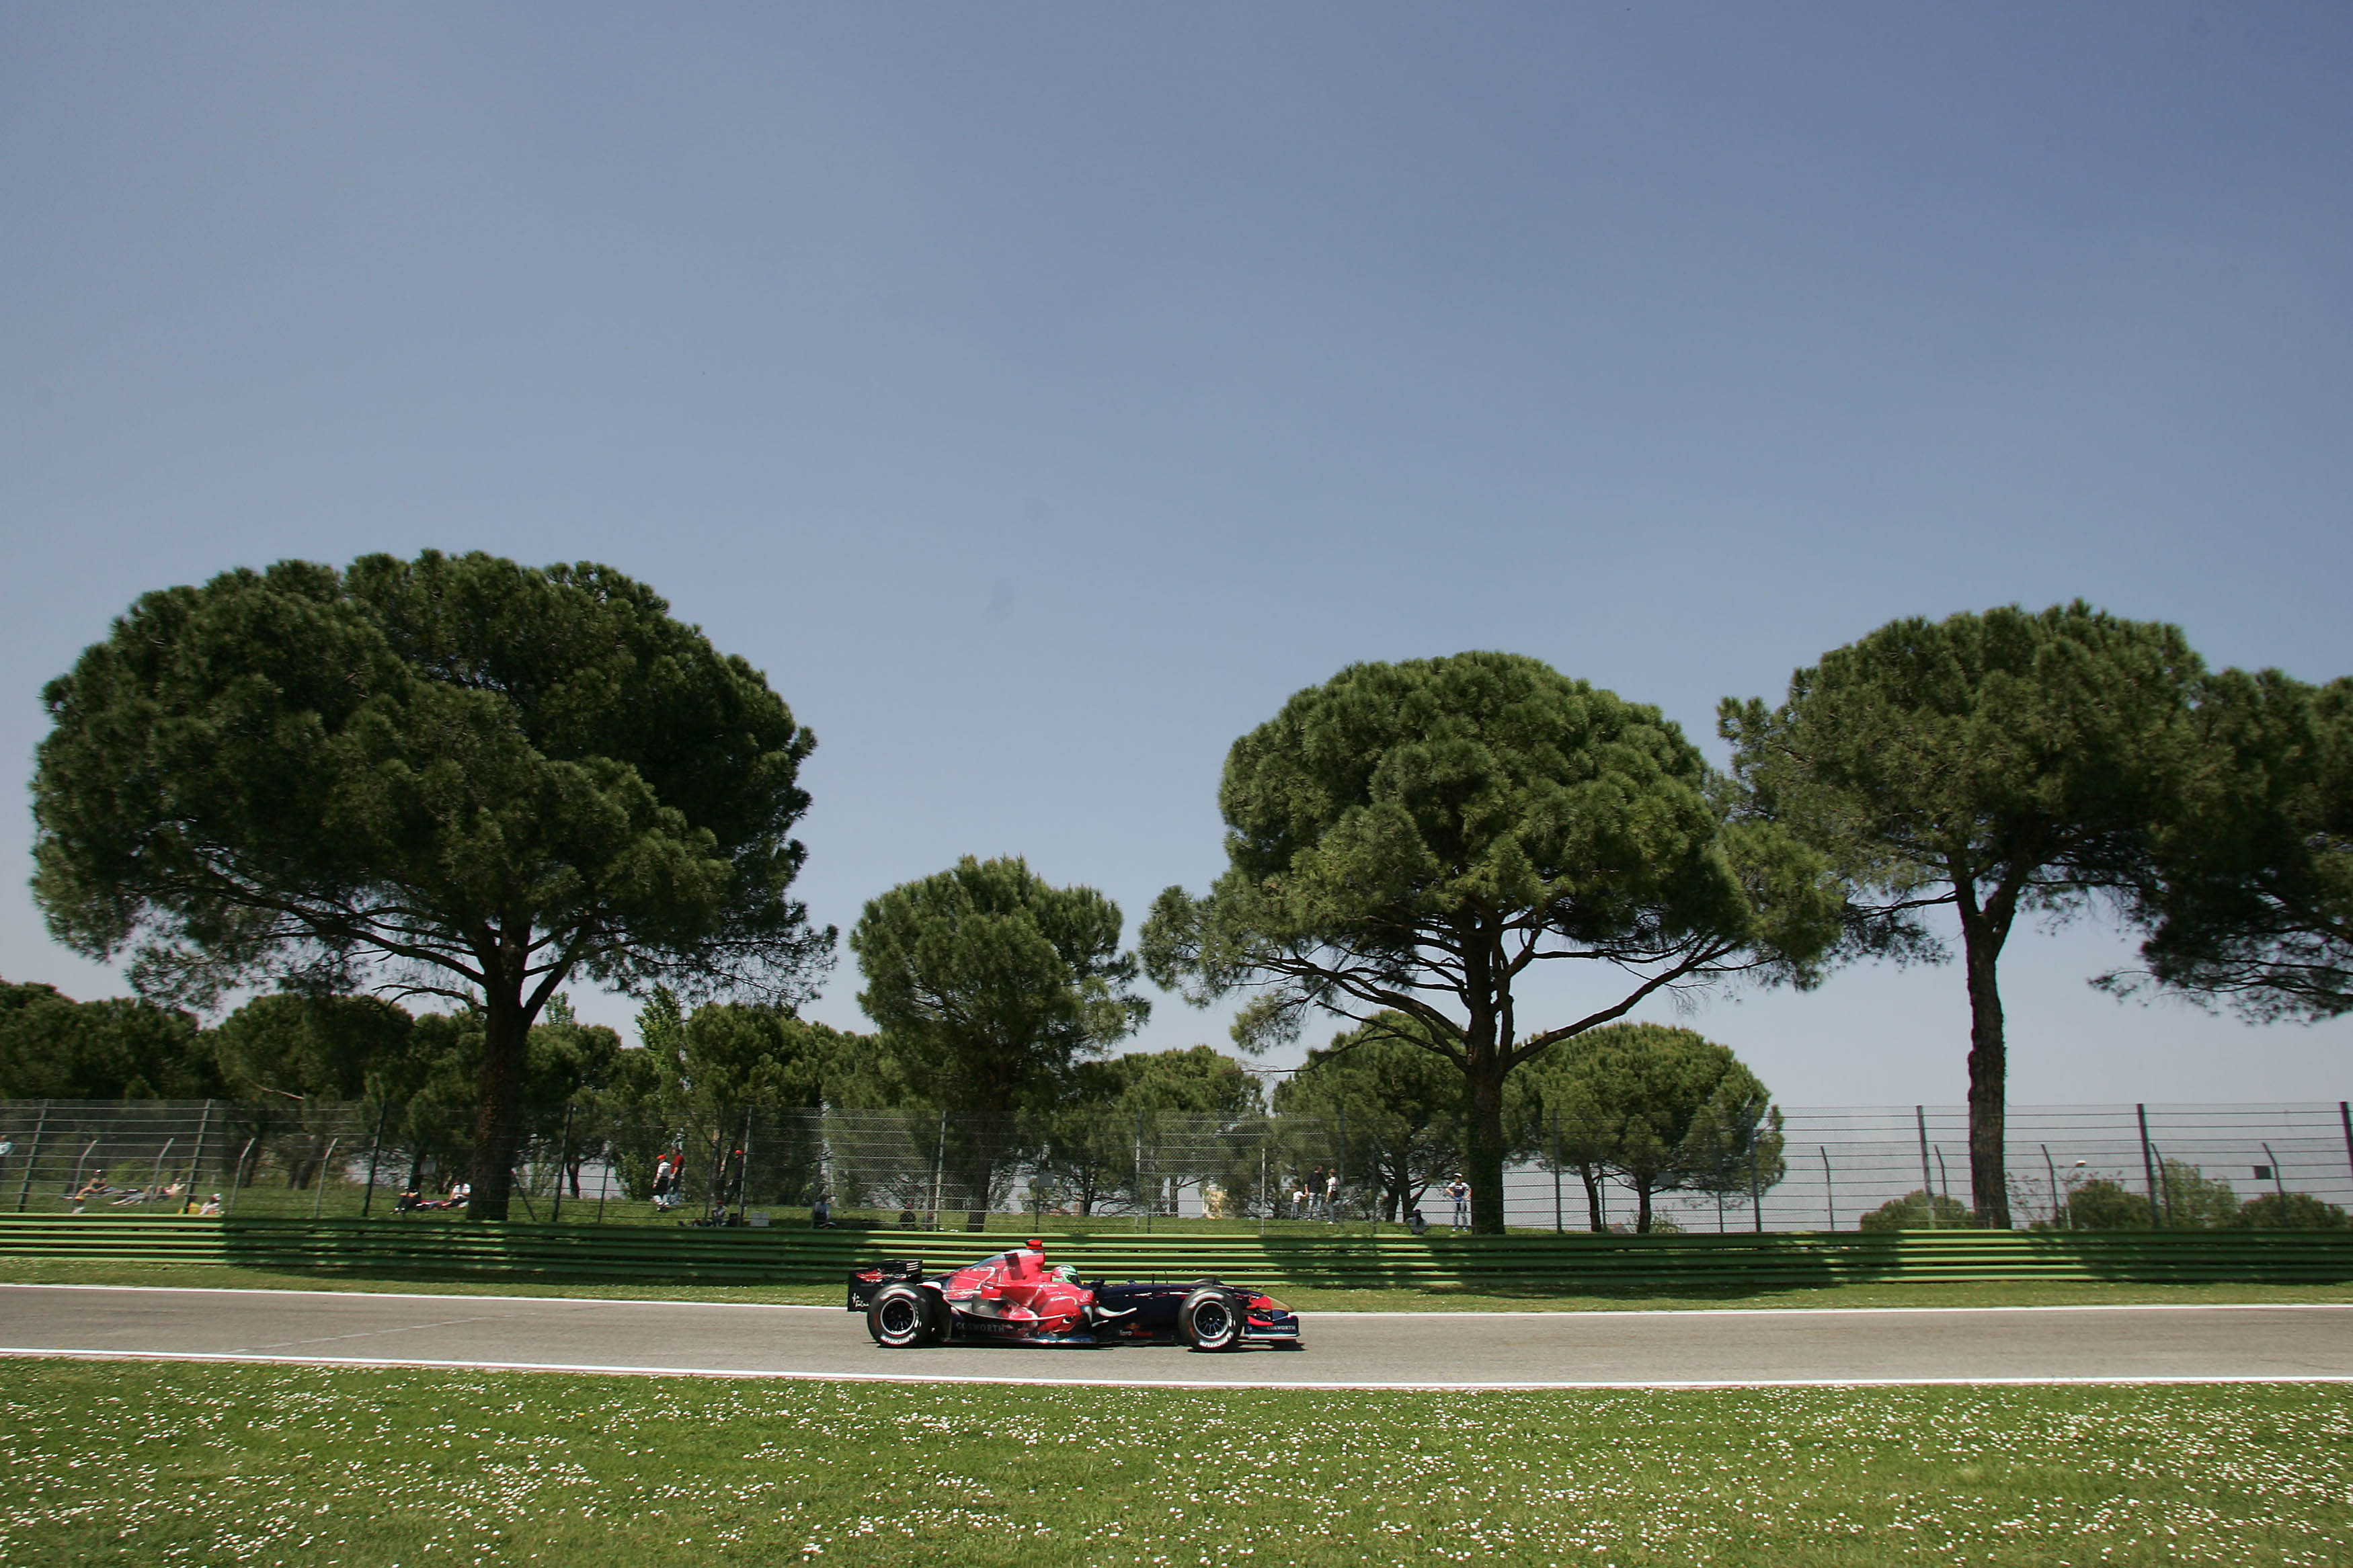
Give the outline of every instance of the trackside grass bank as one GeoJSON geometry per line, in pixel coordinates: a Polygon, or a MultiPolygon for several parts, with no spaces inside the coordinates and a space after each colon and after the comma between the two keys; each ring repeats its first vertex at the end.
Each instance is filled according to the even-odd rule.
{"type": "MultiPolygon", "coordinates": [[[[2028,1279],[2000,1281],[1849,1284],[1813,1289],[1685,1288],[1672,1293],[1637,1286],[1603,1291],[1563,1286],[1478,1290],[1446,1287],[1350,1289],[1275,1285],[1283,1301],[1303,1311],[1570,1311],[1796,1308],[2086,1306],[2131,1304],[2353,1303],[2353,1285],[2235,1283],[2180,1284],[2028,1279]]],[[[757,1302],[839,1306],[843,1297],[839,1283],[800,1285],[716,1285],[633,1280],[591,1283],[481,1275],[462,1278],[253,1268],[231,1265],[89,1261],[78,1258],[0,1256],[0,1284],[104,1285],[237,1289],[279,1289],[757,1302]]],[[[1240,1282],[1266,1283],[1248,1273],[1235,1273],[1240,1282]]]]}
{"type": "Polygon", "coordinates": [[[14,1563],[328,1564],[743,1563],[914,1564],[1494,1563],[1869,1565],[1910,1562],[2017,1564],[2339,1563],[2353,1525],[2353,1393],[2329,1386],[1805,1390],[1461,1395],[970,1388],[19,1361],[0,1387],[0,1559],[14,1563]]]}
{"type": "MultiPolygon", "coordinates": [[[[1214,1274],[1294,1290],[1449,1289],[1485,1294],[1694,1295],[1828,1289],[1845,1286],[2022,1282],[2353,1285],[2353,1233],[2303,1231],[1998,1232],[1944,1231],[1651,1237],[1520,1235],[1479,1237],[1403,1235],[1058,1234],[1049,1250],[1089,1277],[1177,1279],[1214,1274]]],[[[993,1239],[965,1233],[684,1229],[394,1220],[205,1219],[173,1216],[0,1216],[0,1258],[60,1258],[93,1263],[183,1263],[364,1275],[713,1285],[833,1285],[851,1265],[881,1256],[920,1256],[935,1265],[964,1262],[994,1247],[993,1239]]]]}

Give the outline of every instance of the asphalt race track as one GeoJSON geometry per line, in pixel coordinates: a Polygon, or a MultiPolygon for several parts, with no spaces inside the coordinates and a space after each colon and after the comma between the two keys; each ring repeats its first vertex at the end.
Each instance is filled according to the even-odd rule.
{"type": "Polygon", "coordinates": [[[1735,1310],[1572,1313],[1368,1313],[1306,1315],[1306,1349],[1200,1353],[1169,1346],[1057,1351],[976,1345],[892,1352],[872,1345],[859,1317],[833,1308],[539,1298],[0,1285],[0,1353],[658,1373],[1185,1386],[1535,1388],[1902,1383],[2263,1381],[2353,1381],[2353,1305],[1735,1310]]]}

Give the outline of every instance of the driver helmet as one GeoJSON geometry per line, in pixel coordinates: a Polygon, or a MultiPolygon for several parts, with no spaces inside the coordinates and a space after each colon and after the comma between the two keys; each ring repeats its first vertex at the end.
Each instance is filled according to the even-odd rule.
{"type": "Polygon", "coordinates": [[[1050,1271],[1054,1279],[1065,1284],[1075,1285],[1079,1283],[1079,1272],[1075,1266],[1065,1264],[1056,1266],[1050,1271]]]}

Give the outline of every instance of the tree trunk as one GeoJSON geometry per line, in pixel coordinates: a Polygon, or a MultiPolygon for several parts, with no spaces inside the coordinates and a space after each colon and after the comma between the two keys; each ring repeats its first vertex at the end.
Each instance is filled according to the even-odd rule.
{"type": "Polygon", "coordinates": [[[470,1175],[471,1194],[467,1213],[470,1220],[505,1221],[508,1217],[520,1118],[519,1093],[524,1065],[529,1024],[521,998],[521,981],[509,987],[491,987],[485,1000],[485,1032],[470,1175]]]}
{"type": "Polygon", "coordinates": [[[2004,886],[1981,908],[1977,900],[1975,880],[1954,877],[1963,937],[1968,991],[1971,1008],[1971,1047],[1968,1060],[1972,1208],[1980,1226],[2003,1231],[2011,1228],[2006,1174],[2006,1040],[1998,982],[1998,961],[2016,911],[2016,890],[2004,886]]]}
{"type": "MultiPolygon", "coordinates": [[[[1508,1153],[1504,1130],[1504,1082],[1509,1068],[1504,1055],[1510,1044],[1503,1020],[1492,1004],[1483,1007],[1474,1001],[1462,1037],[1468,1113],[1465,1178],[1471,1186],[1472,1234],[1502,1235],[1504,1231],[1504,1173],[1508,1153]]],[[[1473,952],[1469,971],[1474,995],[1493,984],[1493,971],[1473,952]]],[[[1508,994],[1501,999],[1507,1008],[1508,994]]]]}
{"type": "Polygon", "coordinates": [[[963,1170],[961,1178],[965,1187],[966,1213],[965,1228],[968,1232],[985,1231],[987,1214],[987,1192],[993,1182],[994,1165],[984,1154],[974,1158],[963,1170]]]}
{"type": "Polygon", "coordinates": [[[1579,1173],[1584,1186],[1588,1206],[1589,1228],[1594,1235],[1606,1233],[1606,1226],[1601,1207],[1599,1181],[1596,1173],[1590,1166],[1579,1167],[1579,1173]]]}
{"type": "Polygon", "coordinates": [[[995,1173],[1000,1162],[1000,1139],[991,1121],[976,1126],[971,1133],[972,1142],[965,1159],[960,1161],[962,1179],[965,1184],[966,1232],[985,1231],[995,1173]]]}
{"type": "Polygon", "coordinates": [[[1484,1075],[1472,1078],[1470,1083],[1470,1129],[1466,1177],[1472,1188],[1472,1229],[1473,1234],[1500,1235],[1504,1231],[1503,1180],[1507,1152],[1503,1127],[1503,1100],[1502,1074],[1495,1070],[1491,1054],[1484,1075]]]}
{"type": "Polygon", "coordinates": [[[1646,1235],[1651,1233],[1652,1225],[1651,1187],[1646,1180],[1636,1182],[1635,1186],[1638,1199],[1636,1234],[1646,1235]]]}

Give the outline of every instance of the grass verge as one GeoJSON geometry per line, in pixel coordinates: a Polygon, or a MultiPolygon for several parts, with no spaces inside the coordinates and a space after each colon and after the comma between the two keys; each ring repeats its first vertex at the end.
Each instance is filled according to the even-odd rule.
{"type": "Polygon", "coordinates": [[[174,1563],[265,1565],[698,1562],[1018,1565],[1498,1562],[1625,1568],[1704,1563],[1847,1568],[1906,1562],[2015,1564],[2337,1563],[2353,1529],[2353,1393],[2293,1385],[1438,1394],[1008,1389],[134,1363],[18,1362],[0,1392],[0,1558],[13,1564],[174,1563]]]}
{"type": "MultiPolygon", "coordinates": [[[[2353,1285],[2154,1284],[2026,1280],[1982,1283],[1874,1283],[1773,1291],[1704,1290],[1676,1294],[1525,1292],[1483,1293],[1442,1289],[1352,1290],[1274,1286],[1282,1300],[1302,1311],[1651,1310],[1741,1308],[1973,1307],[2063,1305],[2283,1303],[2353,1303],[2353,1285]]],[[[434,1294],[561,1296],[836,1305],[843,1295],[839,1285],[700,1285],[651,1282],[553,1282],[523,1278],[459,1279],[260,1270],[235,1266],[95,1262],[64,1258],[0,1258],[0,1283],[73,1284],[405,1292],[434,1294]]]]}

